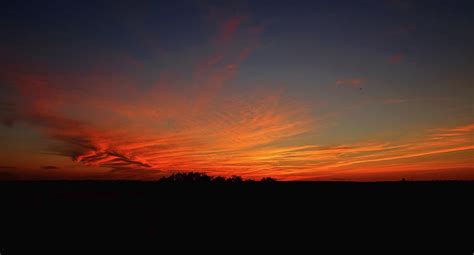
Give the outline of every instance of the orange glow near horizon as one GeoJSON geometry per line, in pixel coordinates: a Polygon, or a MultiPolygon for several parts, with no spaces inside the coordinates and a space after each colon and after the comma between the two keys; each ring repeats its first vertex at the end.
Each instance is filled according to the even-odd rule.
{"type": "MultiPolygon", "coordinates": [[[[174,172],[189,170],[224,176],[239,175],[245,178],[260,178],[269,176],[282,180],[331,179],[354,180],[387,180],[422,175],[421,179],[437,178],[440,169],[456,169],[458,175],[444,175],[448,178],[463,179],[473,179],[474,122],[455,126],[449,125],[414,131],[411,135],[394,141],[367,137],[357,142],[337,143],[319,143],[315,136],[324,132],[328,124],[318,118],[308,105],[314,103],[292,97],[285,93],[285,85],[280,89],[256,86],[250,90],[231,86],[232,82],[238,75],[240,66],[260,45],[260,34],[263,30],[263,26],[247,28],[244,38],[246,43],[242,45],[235,42],[236,32],[246,18],[234,17],[222,25],[212,42],[213,52],[192,67],[190,78],[165,72],[150,86],[137,86],[142,83],[139,77],[113,72],[104,67],[91,70],[86,74],[45,72],[32,72],[25,68],[9,66],[2,72],[19,95],[11,118],[17,125],[38,130],[43,136],[61,144],[49,150],[57,157],[70,157],[79,165],[104,173],[104,169],[111,170],[109,178],[144,179],[154,178],[174,172]],[[429,169],[437,170],[430,174],[429,169]]],[[[337,80],[336,84],[359,88],[365,81],[364,77],[346,80],[337,80]]],[[[55,175],[78,179],[78,174],[48,171],[45,176],[55,175]]],[[[130,64],[125,69],[140,68],[140,65],[130,64]]]]}
{"type": "MultiPolygon", "coordinates": [[[[434,168],[430,160],[425,160],[426,156],[461,152],[471,156],[474,149],[472,138],[474,134],[474,124],[429,130],[422,134],[417,134],[418,140],[396,142],[375,141],[336,145],[296,144],[295,140],[318,131],[318,122],[312,118],[302,103],[285,97],[282,92],[256,91],[236,92],[217,87],[212,82],[225,80],[232,71],[225,67],[206,78],[210,83],[205,84],[206,89],[186,92],[169,90],[169,81],[160,82],[143,92],[136,91],[124,84],[123,91],[110,89],[105,97],[99,92],[108,81],[100,81],[97,86],[91,80],[87,91],[63,91],[45,76],[19,75],[16,80],[27,106],[19,112],[17,117],[29,125],[39,128],[46,136],[62,142],[64,147],[57,151],[60,155],[69,156],[80,165],[111,168],[126,171],[158,171],[159,175],[181,170],[190,170],[225,176],[238,175],[248,178],[258,178],[269,176],[282,180],[316,179],[347,178],[358,179],[356,175],[363,176],[375,171],[378,180],[392,179],[393,173],[412,174],[434,168]],[[389,167],[394,162],[407,159],[412,161],[396,167],[389,167]]],[[[447,169],[455,165],[457,169],[469,169],[472,165],[472,159],[461,163],[442,166],[447,169]]],[[[472,178],[471,171],[464,171],[462,178],[472,178]]],[[[143,175],[145,180],[150,175],[143,175]]]]}

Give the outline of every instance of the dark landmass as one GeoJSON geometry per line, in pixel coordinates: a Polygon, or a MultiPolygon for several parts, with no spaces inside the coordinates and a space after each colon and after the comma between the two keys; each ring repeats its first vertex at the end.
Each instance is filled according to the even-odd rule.
{"type": "Polygon", "coordinates": [[[277,182],[271,179],[263,181],[241,181],[211,180],[189,181],[169,179],[158,182],[117,181],[64,181],[0,182],[1,217],[0,222],[0,245],[14,251],[27,247],[29,242],[39,242],[50,251],[59,242],[72,242],[74,248],[87,247],[91,242],[108,243],[104,240],[114,240],[107,249],[127,246],[135,240],[144,244],[138,246],[144,251],[159,250],[172,244],[173,250],[193,249],[202,251],[219,250],[216,245],[224,245],[234,250],[255,245],[266,250],[286,246],[296,248],[307,247],[318,248],[327,245],[336,250],[356,251],[361,247],[373,249],[380,244],[392,251],[413,251],[413,246],[425,251],[438,250],[471,254],[474,247],[473,230],[474,212],[473,205],[474,181],[392,182],[277,182]]]}

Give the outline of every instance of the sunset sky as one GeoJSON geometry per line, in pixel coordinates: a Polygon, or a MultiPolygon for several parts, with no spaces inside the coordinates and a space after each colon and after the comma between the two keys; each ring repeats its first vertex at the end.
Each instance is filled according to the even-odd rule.
{"type": "Polygon", "coordinates": [[[264,0],[230,1],[10,1],[1,5],[0,25],[0,179],[38,180],[43,179],[121,179],[155,180],[175,172],[195,171],[224,176],[239,175],[245,178],[259,179],[267,176],[282,180],[351,180],[356,181],[474,179],[474,0],[457,1],[365,0],[343,1],[264,0]]]}

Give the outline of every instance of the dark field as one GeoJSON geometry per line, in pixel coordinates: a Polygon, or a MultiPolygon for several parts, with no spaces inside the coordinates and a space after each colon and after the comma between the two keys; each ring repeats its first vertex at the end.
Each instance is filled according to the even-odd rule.
{"type": "Polygon", "coordinates": [[[128,247],[132,243],[141,242],[131,247],[143,251],[160,250],[164,247],[172,247],[176,252],[185,249],[206,251],[217,249],[217,244],[240,249],[256,245],[266,250],[284,247],[317,249],[328,246],[333,250],[356,251],[362,249],[374,249],[380,245],[387,251],[413,251],[413,246],[425,251],[437,250],[447,254],[471,254],[474,247],[473,234],[474,210],[473,205],[474,182],[391,182],[369,183],[331,182],[288,182],[231,184],[227,183],[187,184],[143,182],[83,181],[65,181],[61,182],[0,182],[1,220],[1,246],[6,250],[2,254],[9,254],[33,247],[39,251],[88,249],[94,243],[106,244],[113,240],[106,249],[128,247]],[[56,245],[64,241],[72,244],[64,248],[56,245]]]}

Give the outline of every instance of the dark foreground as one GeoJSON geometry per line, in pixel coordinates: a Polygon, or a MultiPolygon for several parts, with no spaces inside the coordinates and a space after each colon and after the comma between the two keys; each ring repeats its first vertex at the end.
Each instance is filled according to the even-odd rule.
{"type": "Polygon", "coordinates": [[[184,184],[141,182],[2,182],[0,186],[0,251],[1,255],[16,254],[32,249],[43,255],[56,250],[68,255],[72,251],[85,250],[87,254],[108,254],[113,250],[133,249],[133,254],[158,254],[151,251],[162,251],[170,249],[175,252],[190,250],[200,254],[204,251],[217,251],[224,254],[239,250],[252,254],[259,249],[268,252],[287,248],[294,252],[301,249],[316,251],[323,247],[336,251],[355,253],[368,249],[372,251],[395,251],[405,254],[414,253],[415,249],[425,254],[435,251],[447,254],[472,254],[474,250],[474,182],[400,182],[380,183],[296,182],[221,184],[184,184]],[[65,242],[69,245],[60,246],[65,242]]]}

